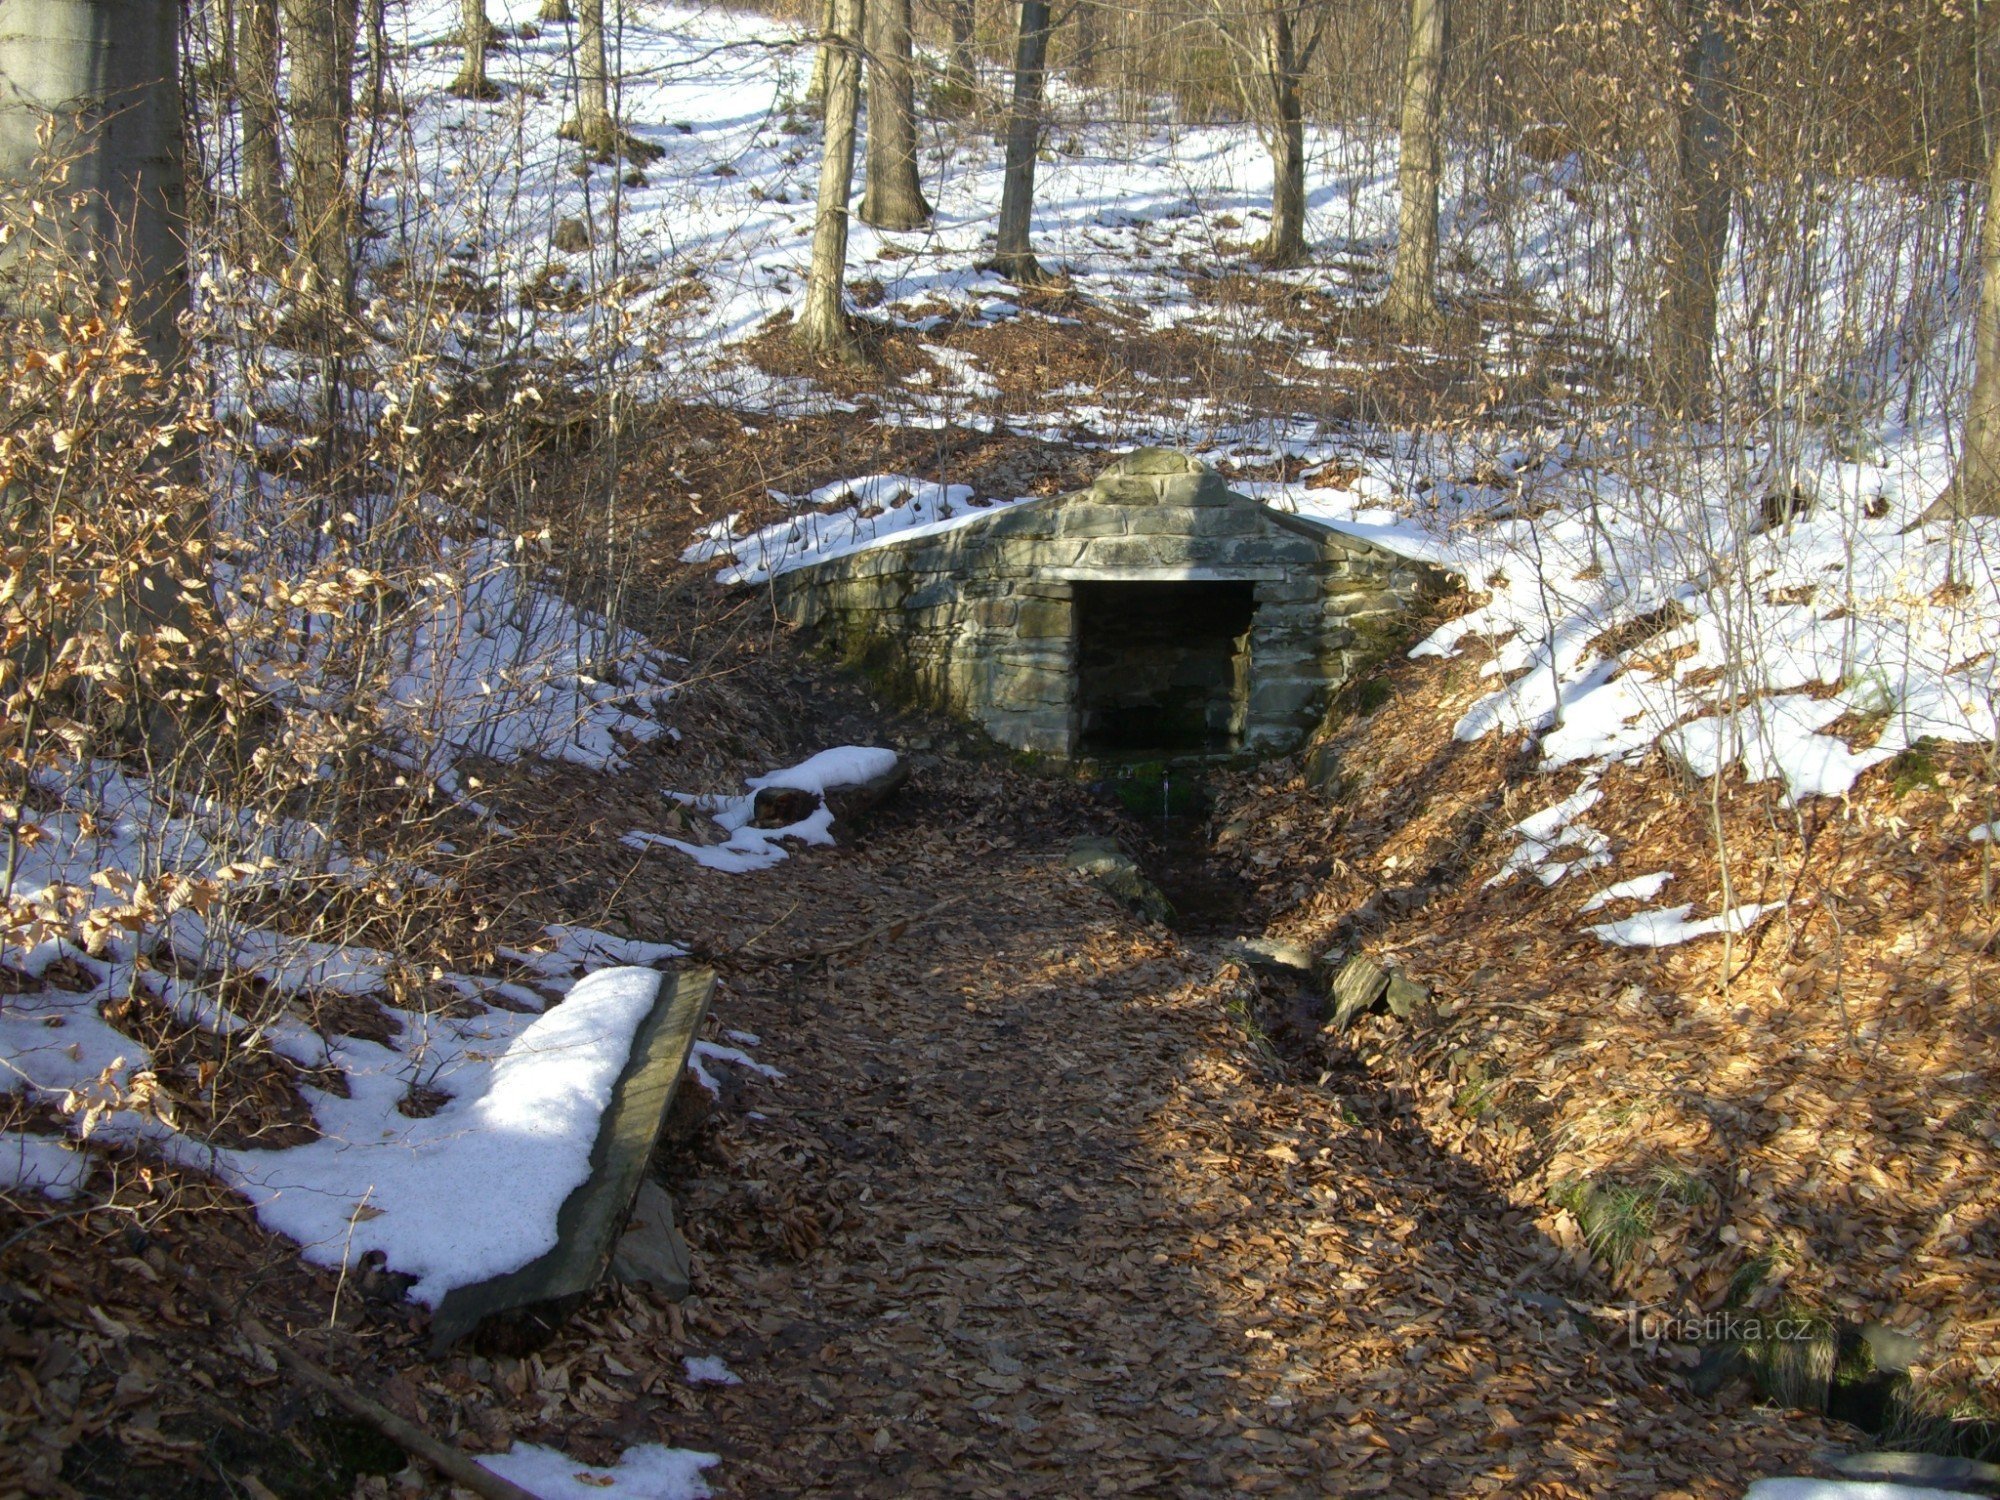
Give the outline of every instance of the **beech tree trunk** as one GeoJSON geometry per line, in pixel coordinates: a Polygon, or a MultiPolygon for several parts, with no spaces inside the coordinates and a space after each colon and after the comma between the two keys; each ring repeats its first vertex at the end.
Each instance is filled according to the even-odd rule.
{"type": "Polygon", "coordinates": [[[830,35],[825,100],[824,142],[811,259],[805,297],[795,336],[809,352],[854,360],[859,352],[847,323],[844,288],[848,231],[848,206],[852,185],[860,91],[861,49],[865,12],[863,0],[838,0],[835,25],[830,35]]]}
{"type": "Polygon", "coordinates": [[[819,12],[819,44],[815,51],[814,63],[804,100],[810,108],[823,111],[831,59],[838,49],[835,40],[839,24],[838,5],[840,0],[821,0],[819,12]]]}
{"type": "Polygon", "coordinates": [[[303,293],[309,312],[329,320],[344,316],[351,297],[353,276],[351,247],[353,204],[348,176],[354,54],[359,16],[356,0],[280,0],[291,61],[290,113],[292,118],[294,222],[303,293]]]}
{"type": "Polygon", "coordinates": [[[1271,226],[1258,254],[1263,263],[1275,268],[1295,267],[1305,260],[1305,154],[1302,88],[1303,62],[1296,47],[1291,14],[1282,6],[1272,7],[1264,40],[1264,61],[1272,115],[1269,140],[1274,176],[1271,226]]]}
{"type": "Polygon", "coordinates": [[[361,91],[360,106],[370,119],[380,118],[388,111],[400,111],[400,102],[388,87],[389,67],[389,45],[386,26],[385,0],[362,0],[362,22],[365,33],[365,80],[361,91]]]}
{"type": "Polygon", "coordinates": [[[1050,21],[1049,0],[1021,0],[1012,101],[1007,134],[1003,188],[995,255],[989,266],[1016,282],[1033,283],[1047,279],[1032,250],[1030,237],[1036,159],[1040,136],[1050,21]]]}
{"type": "MultiPolygon", "coordinates": [[[[134,290],[127,317],[155,365],[169,373],[181,367],[185,351],[179,319],[187,303],[187,241],[179,55],[180,7],[174,0],[9,0],[0,44],[0,181],[59,205],[59,227],[71,251],[94,258],[99,293],[107,306],[127,279],[134,290]],[[50,194],[50,169],[60,162],[68,171],[62,189],[50,194]],[[54,125],[46,150],[37,135],[46,119],[54,125]]],[[[199,573],[198,561],[143,565],[125,587],[96,607],[87,628],[102,631],[118,651],[133,631],[174,627],[187,635],[194,615],[179,578],[199,573]]],[[[46,278],[0,278],[0,291],[14,316],[52,318],[59,310],[49,298],[55,289],[46,278]]],[[[140,731],[155,738],[172,735],[150,704],[134,703],[140,731]]],[[[206,514],[195,513],[169,521],[183,543],[206,530],[206,514]]],[[[0,261],[12,261],[24,237],[0,252],[0,261]]],[[[173,468],[180,455],[163,454],[163,468],[173,468]]],[[[134,389],[135,402],[152,399],[144,389],[134,389]]],[[[29,495],[25,503],[39,506],[47,497],[29,495]]],[[[24,498],[10,491],[9,506],[24,498]]]]}
{"type": "Polygon", "coordinates": [[[932,210],[922,191],[918,168],[913,66],[911,0],[876,0],[867,6],[868,60],[868,98],[865,189],[859,216],[874,227],[896,230],[916,229],[930,222],[932,210]]]}
{"type": "Polygon", "coordinates": [[[1728,100],[1733,53],[1729,25],[1736,0],[1689,0],[1687,15],[1693,32],[1683,58],[1682,93],[1676,124],[1678,173],[1666,218],[1660,296],[1650,374],[1653,398],[1663,411],[1676,416],[1695,416],[1707,411],[1713,399],[1718,300],[1737,176],[1736,144],[1728,100]]]}
{"type": "Polygon", "coordinates": [[[239,0],[236,54],[236,84],[242,135],[241,204],[249,228],[262,253],[268,255],[283,237],[285,226],[281,191],[277,0],[239,0]]]}
{"type": "Polygon", "coordinates": [[[576,119],[572,123],[572,137],[599,154],[615,148],[608,106],[607,66],[604,32],[604,0],[578,0],[576,68],[578,83],[578,103],[576,119]]]}
{"type": "Polygon", "coordinates": [[[1957,468],[1947,489],[1919,518],[1919,523],[1963,517],[2000,515],[2000,139],[1996,141],[1988,166],[1987,194],[1980,239],[1981,282],[1975,329],[1975,367],[1957,468]]]}
{"type": "Polygon", "coordinates": [[[492,27],[486,13],[484,0],[461,0],[461,27],[463,46],[463,63],[449,90],[458,97],[474,99],[489,99],[498,95],[487,74],[486,58],[492,27]]]}
{"type": "Polygon", "coordinates": [[[1104,21],[1096,0],[1072,0],[1075,35],[1074,57],[1069,66],[1071,76],[1085,83],[1094,83],[1097,77],[1104,21]]]}
{"type": "Polygon", "coordinates": [[[70,164],[62,194],[77,201],[66,228],[76,251],[98,255],[106,292],[128,275],[136,290],[132,318],[150,354],[165,369],[179,365],[182,350],[178,318],[187,301],[185,194],[178,64],[179,7],[171,0],[8,0],[0,42],[0,175],[10,185],[46,189],[45,174],[51,161],[70,164]],[[46,154],[36,136],[46,114],[56,129],[46,154]]]}
{"type": "Polygon", "coordinates": [[[961,112],[969,111],[976,99],[979,69],[976,47],[976,19],[975,0],[949,0],[950,45],[946,76],[946,95],[955,109],[961,112]]]}
{"type": "Polygon", "coordinates": [[[1412,0],[1402,102],[1398,181],[1400,200],[1397,251],[1385,310],[1393,322],[1415,332],[1437,321],[1436,281],[1441,153],[1441,118],[1449,0],[1412,0]]]}

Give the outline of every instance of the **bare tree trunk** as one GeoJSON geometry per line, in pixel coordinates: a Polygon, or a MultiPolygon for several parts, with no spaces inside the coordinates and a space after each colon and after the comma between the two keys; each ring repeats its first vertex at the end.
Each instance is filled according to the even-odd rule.
{"type": "Polygon", "coordinates": [[[1301,82],[1302,64],[1297,54],[1290,13],[1281,5],[1273,5],[1264,40],[1265,71],[1272,109],[1270,144],[1274,175],[1271,226],[1258,252],[1259,258],[1274,269],[1298,266],[1307,257],[1304,230],[1305,206],[1305,150],[1301,82]]]}
{"type": "Polygon", "coordinates": [[[1412,0],[1402,103],[1398,180],[1400,199],[1398,245],[1385,311],[1393,322],[1414,332],[1437,322],[1436,281],[1441,153],[1440,133],[1449,0],[1412,0]]]}
{"type": "Polygon", "coordinates": [[[839,23],[838,8],[839,0],[821,0],[819,14],[820,24],[819,33],[820,41],[815,53],[814,63],[804,101],[810,109],[823,110],[831,58],[838,49],[835,39],[839,23]]]}
{"type": "Polygon", "coordinates": [[[1048,279],[1032,251],[1030,236],[1036,159],[1042,121],[1042,105],[1050,27],[1049,0],[1021,0],[1012,103],[1008,127],[1002,199],[999,217],[996,253],[988,265],[999,273],[1025,285],[1048,279]]]}
{"type": "Polygon", "coordinates": [[[461,70],[450,86],[450,92],[459,97],[473,99],[491,99],[498,95],[487,74],[486,55],[492,31],[483,0],[461,0],[461,30],[464,55],[461,70]]]}
{"type": "Polygon", "coordinates": [[[279,152],[280,128],[278,101],[278,31],[277,0],[240,0],[238,9],[239,33],[236,50],[237,82],[242,138],[242,206],[252,237],[262,253],[269,255],[282,237],[285,229],[279,152]]]}
{"type": "Polygon", "coordinates": [[[794,335],[807,350],[819,355],[858,360],[860,353],[847,324],[844,289],[848,232],[848,205],[852,185],[860,91],[861,49],[865,11],[863,0],[838,0],[835,26],[830,34],[825,103],[824,144],[810,267],[804,303],[794,335]]]}
{"type": "Polygon", "coordinates": [[[295,229],[306,304],[314,316],[333,321],[344,316],[351,297],[353,205],[348,176],[354,54],[358,21],[357,0],[280,0],[292,62],[290,100],[293,143],[295,229]]]}
{"type": "Polygon", "coordinates": [[[578,101],[576,117],[563,133],[599,155],[615,150],[608,105],[607,68],[604,34],[604,0],[580,0],[577,9],[576,69],[578,82],[578,101]]]}
{"type": "MultiPolygon", "coordinates": [[[[153,359],[165,370],[178,367],[183,352],[178,318],[186,303],[186,230],[178,53],[179,6],[171,0],[9,0],[0,41],[0,179],[8,185],[46,193],[51,163],[69,164],[61,195],[73,206],[67,229],[76,251],[96,255],[107,296],[128,276],[136,291],[130,319],[153,359]],[[45,154],[37,132],[47,116],[56,131],[45,154]]],[[[50,289],[37,286],[23,289],[30,300],[50,289]]]]}
{"type": "Polygon", "coordinates": [[[1694,29],[1683,59],[1682,97],[1676,123],[1678,174],[1666,217],[1661,290],[1649,377],[1655,402],[1666,412],[1682,417],[1707,411],[1713,396],[1718,300],[1737,174],[1736,145],[1728,106],[1733,47],[1728,28],[1736,0],[1688,0],[1688,18],[1694,29]]]}
{"type": "Polygon", "coordinates": [[[1961,517],[2000,515],[2000,141],[1989,158],[1987,194],[1980,239],[1981,283],[1974,342],[1975,366],[1957,469],[1948,487],[1919,518],[1918,524],[1961,517]]]}
{"type": "Polygon", "coordinates": [[[1076,40],[1074,56],[1069,68],[1073,77],[1083,83],[1094,83],[1098,72],[1103,17],[1096,0],[1073,0],[1076,40]]]}
{"type": "Polygon", "coordinates": [[[576,18],[575,13],[568,0],[543,0],[537,18],[545,23],[562,24],[573,22],[576,18]]]}
{"type": "Polygon", "coordinates": [[[238,23],[233,0],[212,0],[207,9],[210,45],[215,48],[209,64],[216,69],[216,94],[225,98],[235,86],[236,70],[236,34],[238,23]]]}
{"type": "MultiPolygon", "coordinates": [[[[51,167],[60,162],[68,173],[56,199],[70,249],[95,261],[101,299],[108,306],[128,279],[134,291],[127,315],[152,361],[165,372],[180,369],[185,351],[179,319],[187,304],[187,233],[179,61],[179,7],[174,0],[10,0],[0,37],[0,183],[39,196],[49,194],[51,167]],[[54,128],[45,148],[38,134],[47,120],[54,128]]],[[[170,628],[181,630],[184,650],[194,620],[190,592],[179,580],[200,573],[197,560],[143,564],[127,585],[95,607],[86,628],[102,632],[122,657],[134,632],[170,628]]],[[[15,316],[52,318],[56,289],[43,278],[0,277],[0,295],[15,316]]],[[[157,742],[171,739],[173,728],[154,704],[136,702],[133,727],[157,742]]],[[[174,547],[189,545],[207,529],[205,512],[170,517],[174,547]]],[[[163,468],[172,470],[181,459],[178,451],[163,455],[163,468]]],[[[11,262],[26,237],[0,253],[11,262]]],[[[135,382],[134,401],[155,399],[135,382]]],[[[30,506],[45,503],[44,496],[27,496],[30,506]]]]}
{"type": "Polygon", "coordinates": [[[867,7],[868,53],[868,98],[865,187],[860,213],[862,221],[879,228],[907,231],[929,223],[933,212],[922,191],[918,170],[911,25],[911,0],[876,0],[867,7]]]}
{"type": "Polygon", "coordinates": [[[400,112],[400,100],[393,95],[387,84],[389,73],[389,47],[384,0],[363,0],[363,26],[366,37],[366,72],[360,100],[361,107],[370,119],[379,119],[387,112],[400,112]]]}
{"type": "Polygon", "coordinates": [[[976,102],[979,68],[976,47],[976,19],[975,0],[949,0],[950,47],[945,84],[945,94],[952,108],[959,113],[969,112],[976,102]]]}

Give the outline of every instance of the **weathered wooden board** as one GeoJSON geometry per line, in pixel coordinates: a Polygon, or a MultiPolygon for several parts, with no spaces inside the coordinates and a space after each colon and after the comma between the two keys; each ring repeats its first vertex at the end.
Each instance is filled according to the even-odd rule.
{"type": "Polygon", "coordinates": [[[556,1245],[544,1255],[512,1272],[449,1292],[432,1317],[432,1352],[441,1352],[488,1319],[543,1309],[557,1317],[604,1277],[658,1138],[666,1112],[681,1082],[716,982],[712,970],[697,969],[664,978],[654,1007],[639,1028],[593,1147],[589,1175],[566,1199],[558,1213],[556,1245]]]}

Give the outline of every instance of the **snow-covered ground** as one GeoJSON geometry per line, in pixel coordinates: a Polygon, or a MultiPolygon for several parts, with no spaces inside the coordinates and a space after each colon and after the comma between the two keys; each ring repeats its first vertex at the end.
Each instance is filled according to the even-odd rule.
{"type": "Polygon", "coordinates": [[[706,868],[737,874],[764,869],[789,857],[782,841],[794,838],[805,844],[832,845],[834,814],[824,799],[828,792],[859,785],[890,773],[896,766],[895,752],[880,748],[844,746],[821,752],[798,765],[747,779],[749,791],[743,794],[672,794],[682,805],[705,814],[729,836],[723,842],[705,845],[637,828],[621,835],[620,843],[632,849],[671,848],[685,853],[706,868]],[[756,792],[768,788],[811,792],[822,799],[812,812],[795,822],[770,829],[754,826],[756,792]]]}

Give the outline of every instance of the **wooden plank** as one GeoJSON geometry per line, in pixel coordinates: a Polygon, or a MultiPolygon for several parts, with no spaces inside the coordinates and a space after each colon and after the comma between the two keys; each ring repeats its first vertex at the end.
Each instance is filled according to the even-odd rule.
{"type": "Polygon", "coordinates": [[[604,1277],[706,1013],[715,983],[712,970],[696,969],[664,978],[655,1004],[634,1035],[631,1051],[600,1124],[587,1178],[566,1198],[557,1216],[557,1244],[542,1256],[513,1271],[448,1293],[432,1317],[432,1351],[438,1354],[489,1319],[498,1317],[550,1321],[560,1318],[604,1277]]]}

